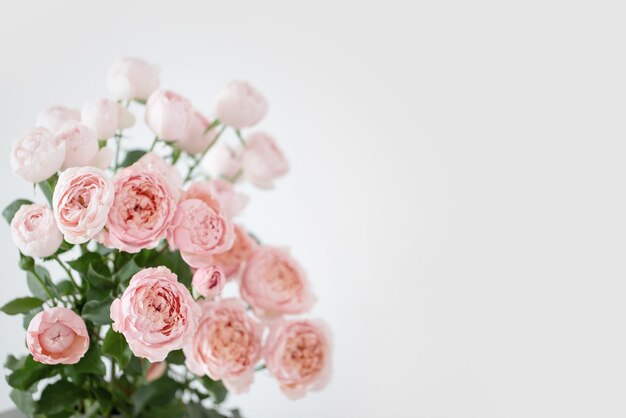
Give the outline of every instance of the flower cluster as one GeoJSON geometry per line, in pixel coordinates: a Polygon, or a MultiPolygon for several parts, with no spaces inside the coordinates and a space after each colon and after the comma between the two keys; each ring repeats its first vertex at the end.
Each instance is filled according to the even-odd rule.
{"type": "Polygon", "coordinates": [[[255,87],[244,81],[232,81],[216,96],[213,117],[206,116],[181,94],[160,88],[160,68],[136,58],[124,58],[112,65],[107,82],[110,97],[88,102],[78,110],[55,105],[39,113],[34,127],[16,141],[10,156],[13,173],[40,187],[48,203],[17,200],[4,211],[33,295],[13,300],[0,309],[8,314],[24,314],[29,357],[7,361],[17,406],[28,415],[94,414],[153,417],[149,396],[158,396],[158,408],[171,408],[170,416],[230,416],[218,406],[228,392],[239,393],[249,391],[256,371],[267,370],[291,399],[324,387],[330,375],[331,346],[329,330],[322,321],[299,318],[313,307],[315,299],[306,273],[287,249],[263,244],[236,219],[249,202],[238,186],[243,183],[269,190],[290,168],[275,139],[263,131],[242,132],[259,124],[268,113],[268,101],[255,87]],[[145,123],[154,136],[150,149],[128,149],[132,144],[125,132],[141,119],[131,111],[142,107],[145,123]],[[57,263],[66,275],[64,280],[53,280],[45,263],[57,263]],[[205,409],[210,398],[213,405],[212,415],[194,415],[205,409]],[[38,400],[33,398],[37,384],[45,385],[38,400]],[[53,399],[62,392],[69,401],[60,404],[53,399]],[[42,379],[59,376],[52,384],[42,379]]]}

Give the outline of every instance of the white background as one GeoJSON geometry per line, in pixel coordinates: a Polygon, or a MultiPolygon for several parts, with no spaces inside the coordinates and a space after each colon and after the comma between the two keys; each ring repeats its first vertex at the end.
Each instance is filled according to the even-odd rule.
{"type": "MultiPolygon", "coordinates": [[[[293,403],[282,396],[271,378],[260,375],[250,394],[231,397],[248,418],[312,417],[626,417],[625,267],[626,227],[624,114],[626,109],[625,11],[617,1],[479,1],[385,2],[349,1],[282,2],[48,1],[22,1],[3,2],[0,18],[0,112],[2,207],[17,197],[32,197],[31,186],[9,173],[8,156],[12,139],[31,127],[40,108],[59,103],[74,106],[106,94],[104,81],[107,68],[117,56],[136,55],[161,65],[163,85],[186,94],[200,108],[209,113],[214,95],[230,78],[250,79],[271,100],[270,114],[260,127],[274,133],[292,163],[291,173],[271,192],[255,192],[242,221],[269,243],[289,246],[308,272],[319,300],[313,314],[329,321],[335,334],[334,378],[327,390],[293,403]]],[[[26,294],[26,288],[6,224],[1,226],[2,301],[26,294]]],[[[11,317],[0,318],[1,354],[25,352],[20,319],[11,317]]],[[[5,381],[0,382],[0,409],[10,407],[5,381]]]]}

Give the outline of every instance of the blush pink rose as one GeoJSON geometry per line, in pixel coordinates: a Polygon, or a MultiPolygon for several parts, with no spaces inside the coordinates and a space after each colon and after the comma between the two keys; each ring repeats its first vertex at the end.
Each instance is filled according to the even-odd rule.
{"type": "Polygon", "coordinates": [[[186,359],[185,365],[193,373],[200,376],[207,375],[215,380],[222,380],[225,386],[233,393],[239,393],[246,392],[253,380],[254,368],[260,358],[262,350],[262,344],[263,326],[246,314],[245,305],[238,299],[225,299],[217,302],[205,302],[201,305],[202,309],[202,315],[196,332],[183,348],[186,359]]]}
{"type": "Polygon", "coordinates": [[[312,306],[315,300],[310,289],[309,283],[302,269],[286,250],[268,246],[264,246],[257,250],[247,262],[240,285],[241,295],[253,308],[258,315],[268,317],[274,317],[286,314],[299,314],[307,312],[312,306]]]}
{"type": "Polygon", "coordinates": [[[145,269],[135,274],[121,297],[114,300],[111,306],[110,313],[113,322],[112,326],[115,331],[124,334],[126,340],[135,356],[145,358],[153,362],[164,361],[169,352],[182,348],[183,344],[195,331],[200,313],[200,309],[185,286],[177,281],[177,276],[165,267],[158,267],[145,269]]]}
{"type": "Polygon", "coordinates": [[[268,111],[268,103],[264,96],[260,93],[250,84],[244,81],[233,81],[226,86],[217,96],[215,104],[215,111],[217,118],[227,125],[239,129],[250,127],[257,124],[264,118],[268,111]]]}
{"type": "Polygon", "coordinates": [[[87,242],[98,234],[106,224],[108,215],[114,200],[115,190],[111,181],[102,170],[94,167],[72,167],[62,172],[59,178],[53,194],[53,209],[58,228],[63,234],[67,242],[74,244],[81,244],[87,242]]]}
{"type": "Polygon", "coordinates": [[[65,143],[56,143],[50,131],[45,128],[39,127],[32,130],[18,140],[13,147],[11,152],[10,159],[12,171],[27,181],[34,183],[38,183],[46,180],[60,170],[65,158],[65,143]]]}
{"type": "Polygon", "coordinates": [[[26,336],[27,346],[35,361],[46,364],[75,364],[82,358],[88,349],[90,340],[86,326],[82,318],[70,309],[63,307],[54,307],[36,314],[29,324],[26,336]]]}
{"type": "Polygon", "coordinates": [[[207,128],[210,126],[211,122],[198,111],[194,111],[191,120],[189,127],[185,135],[181,140],[177,142],[178,147],[189,154],[193,155],[202,153],[215,139],[218,131],[214,128],[206,132],[207,128]]]}
{"type": "Polygon", "coordinates": [[[130,57],[125,57],[116,61],[109,70],[107,81],[107,85],[109,93],[113,99],[126,101],[134,99],[139,100],[147,100],[150,95],[158,88],[160,82],[159,77],[160,72],[159,67],[148,63],[141,59],[130,57]]]}
{"type": "Polygon", "coordinates": [[[175,194],[178,200],[179,193],[183,186],[183,180],[178,170],[172,165],[167,163],[160,156],[153,152],[147,152],[132,166],[138,169],[146,170],[160,174],[168,183],[171,189],[175,194]]]}
{"type": "Polygon", "coordinates": [[[81,122],[91,128],[99,139],[106,139],[114,136],[118,129],[125,129],[134,125],[135,119],[133,115],[123,106],[114,100],[108,99],[101,99],[96,101],[85,103],[81,109],[81,122]]]}
{"type": "Polygon", "coordinates": [[[143,249],[155,248],[166,235],[175,214],[178,195],[178,191],[172,189],[168,181],[155,169],[146,167],[145,161],[120,170],[113,179],[115,190],[115,198],[107,220],[106,230],[97,238],[101,243],[110,248],[114,248],[131,253],[136,253],[143,249]]]}
{"type": "Polygon", "coordinates": [[[213,262],[223,269],[228,279],[233,279],[237,277],[242,268],[245,264],[259,247],[258,243],[251,237],[241,225],[235,225],[235,239],[231,248],[227,251],[213,256],[213,262]]]}
{"type": "Polygon", "coordinates": [[[170,230],[168,234],[168,241],[171,247],[179,249],[184,260],[193,267],[207,267],[211,265],[211,255],[222,253],[231,248],[235,237],[234,228],[230,219],[224,211],[217,197],[206,182],[196,182],[191,185],[180,201],[170,230]]]}
{"type": "Polygon", "coordinates": [[[212,148],[208,153],[204,165],[210,175],[216,177],[223,177],[231,179],[237,176],[242,168],[242,161],[241,163],[242,152],[240,149],[232,147],[223,142],[220,141],[212,147],[212,148]]]}
{"type": "Polygon", "coordinates": [[[167,362],[164,361],[162,362],[151,363],[146,373],[146,382],[152,382],[157,380],[164,375],[167,370],[167,362]]]}
{"type": "Polygon", "coordinates": [[[54,133],[63,125],[68,122],[80,122],[80,110],[70,109],[63,106],[54,106],[49,108],[42,110],[37,117],[36,122],[36,127],[43,127],[54,133]]]}
{"type": "Polygon", "coordinates": [[[196,292],[206,298],[210,299],[214,299],[222,293],[226,280],[225,272],[219,266],[210,266],[208,267],[204,267],[199,269],[193,274],[192,285],[196,292]]]}
{"type": "Polygon", "coordinates": [[[59,248],[63,240],[63,236],[57,228],[53,212],[46,205],[34,204],[22,205],[15,214],[11,222],[11,233],[14,242],[21,252],[25,255],[33,257],[47,257],[53,255],[59,248]]]}
{"type": "Polygon", "coordinates": [[[282,322],[271,331],[264,349],[264,356],[267,369],[279,383],[282,390],[289,398],[294,399],[302,397],[309,390],[315,391],[323,389],[329,381],[331,373],[331,337],[326,325],[322,321],[306,320],[282,322]]]}
{"type": "Polygon", "coordinates": [[[289,170],[289,165],[283,154],[272,137],[262,132],[257,132],[247,136],[246,147],[243,153],[242,159],[243,171],[244,177],[254,185],[262,189],[269,189],[273,187],[273,181],[277,178],[285,175],[289,170]]]}
{"type": "Polygon", "coordinates": [[[236,192],[234,186],[230,182],[220,179],[214,179],[208,181],[209,186],[213,192],[217,197],[226,213],[231,217],[238,215],[245,207],[249,200],[248,196],[242,193],[236,192]]]}
{"type": "Polygon", "coordinates": [[[54,140],[58,143],[64,143],[66,149],[64,162],[62,168],[77,167],[88,165],[97,167],[103,169],[109,165],[111,161],[108,161],[109,150],[104,148],[100,151],[98,141],[94,132],[87,126],[79,122],[68,122],[60,127],[54,135],[54,140]]]}
{"type": "Polygon", "coordinates": [[[179,141],[185,138],[194,118],[194,109],[188,99],[176,93],[166,90],[158,90],[151,94],[146,104],[145,117],[146,123],[150,129],[158,138],[169,141],[179,141]]]}

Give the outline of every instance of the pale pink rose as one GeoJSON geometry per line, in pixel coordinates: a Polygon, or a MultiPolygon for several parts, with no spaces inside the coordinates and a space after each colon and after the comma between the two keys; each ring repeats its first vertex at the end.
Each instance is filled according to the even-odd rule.
{"type": "Polygon", "coordinates": [[[202,296],[209,299],[213,299],[220,295],[221,295],[223,289],[226,281],[226,277],[224,271],[218,266],[214,266],[204,267],[199,269],[193,274],[192,284],[193,288],[202,296]]]}
{"type": "Polygon", "coordinates": [[[94,167],[72,167],[62,172],[59,178],[53,194],[53,208],[57,226],[69,243],[80,244],[87,242],[99,233],[106,224],[108,215],[113,203],[115,194],[114,185],[102,170],[94,167]]]}
{"type": "Polygon", "coordinates": [[[289,165],[283,154],[272,137],[262,132],[257,132],[247,136],[246,146],[242,158],[243,171],[244,177],[254,185],[262,189],[266,189],[273,188],[273,180],[284,175],[289,171],[289,165]]]}
{"type": "Polygon", "coordinates": [[[26,336],[27,346],[35,361],[46,364],[75,364],[82,358],[88,349],[90,340],[86,326],[82,318],[70,309],[63,307],[53,307],[35,315],[29,324],[26,336]]]}
{"type": "Polygon", "coordinates": [[[57,172],[63,164],[65,156],[65,144],[56,142],[48,129],[39,127],[31,130],[17,141],[12,149],[10,157],[12,171],[27,181],[34,183],[38,183],[46,180],[57,172]]]}
{"type": "Polygon", "coordinates": [[[126,340],[135,356],[145,358],[152,362],[164,361],[169,352],[182,348],[185,341],[195,332],[200,314],[200,309],[185,286],[177,281],[177,276],[165,267],[158,267],[145,269],[135,274],[121,297],[113,301],[110,311],[110,315],[113,322],[112,326],[115,331],[124,334],[126,340]]]}
{"type": "Polygon", "coordinates": [[[153,152],[148,152],[141,157],[133,166],[137,169],[140,169],[155,172],[161,175],[168,183],[175,194],[177,200],[183,185],[183,181],[179,171],[172,165],[166,162],[157,154],[153,152]]]}
{"type": "Polygon", "coordinates": [[[246,314],[245,305],[238,299],[225,299],[217,302],[205,302],[201,305],[202,309],[202,315],[197,330],[189,341],[183,347],[187,368],[193,373],[200,376],[207,375],[215,380],[222,380],[226,387],[233,393],[241,393],[247,391],[253,379],[254,368],[261,356],[262,344],[263,326],[246,314]]]}
{"type": "Polygon", "coordinates": [[[47,257],[53,255],[59,248],[63,240],[63,236],[57,228],[53,212],[46,205],[34,204],[22,205],[15,214],[11,222],[11,232],[14,243],[24,255],[35,257],[47,257]]]}
{"type": "Polygon", "coordinates": [[[81,122],[91,128],[95,132],[97,139],[106,139],[114,136],[117,130],[128,128],[134,125],[135,120],[133,115],[122,105],[110,99],[102,99],[84,104],[81,110],[81,122]]]}
{"type": "Polygon", "coordinates": [[[146,168],[146,161],[120,170],[113,179],[115,190],[115,198],[109,214],[106,229],[98,236],[98,240],[109,248],[114,248],[131,253],[136,253],[143,249],[155,248],[166,235],[175,214],[177,201],[179,194],[178,190],[173,190],[169,183],[160,173],[158,169],[146,168]]]}
{"type": "Polygon", "coordinates": [[[232,279],[237,278],[242,268],[245,264],[259,247],[258,243],[250,236],[242,226],[235,224],[235,233],[236,237],[231,248],[227,251],[213,256],[213,262],[223,269],[228,279],[232,279]]]}
{"type": "Polygon", "coordinates": [[[312,306],[315,300],[310,289],[309,283],[302,269],[286,250],[268,246],[264,246],[257,250],[247,262],[240,285],[241,295],[253,308],[258,315],[268,317],[274,317],[286,314],[299,314],[307,312],[312,306]]]}
{"type": "Polygon", "coordinates": [[[231,217],[238,215],[245,207],[249,200],[248,196],[242,193],[236,192],[234,186],[230,182],[220,179],[215,179],[207,181],[210,187],[217,197],[226,213],[231,217]]]}
{"type": "Polygon", "coordinates": [[[215,111],[217,118],[227,125],[239,129],[254,126],[263,119],[267,113],[269,105],[265,97],[246,81],[233,81],[226,86],[217,96],[215,104],[215,111]]]}
{"type": "Polygon", "coordinates": [[[152,65],[140,59],[131,57],[125,57],[116,61],[110,69],[108,74],[107,85],[109,93],[113,99],[126,101],[134,99],[139,100],[147,100],[150,95],[158,88],[160,82],[159,77],[160,70],[158,66],[152,65]]]}
{"type": "Polygon", "coordinates": [[[331,373],[331,337],[326,325],[320,320],[297,320],[283,322],[271,331],[264,349],[264,358],[268,370],[279,383],[282,390],[289,398],[294,399],[302,397],[309,390],[315,391],[323,389],[329,381],[331,373]]]}
{"type": "Polygon", "coordinates": [[[146,382],[152,382],[157,380],[164,375],[167,370],[167,362],[164,361],[162,362],[151,363],[146,373],[146,382]]]}
{"type": "Polygon", "coordinates": [[[198,111],[194,111],[189,127],[185,135],[181,140],[177,142],[178,147],[189,154],[201,154],[215,139],[218,131],[214,128],[206,132],[206,129],[210,126],[211,122],[198,111]]]}
{"type": "Polygon", "coordinates": [[[194,118],[194,109],[188,99],[174,92],[166,90],[158,90],[151,94],[146,104],[145,117],[146,124],[157,137],[163,140],[172,141],[179,141],[185,138],[194,118]]]}
{"type": "Polygon", "coordinates": [[[242,167],[241,157],[243,152],[239,149],[228,145],[224,142],[220,141],[213,146],[207,155],[204,165],[210,175],[216,177],[222,177],[231,179],[238,175],[242,167]]]}
{"type": "Polygon", "coordinates": [[[54,140],[58,143],[64,143],[66,151],[65,158],[62,169],[70,167],[78,167],[86,165],[92,165],[96,158],[99,151],[99,144],[94,132],[87,126],[79,122],[68,122],[60,127],[54,134],[54,140]]]}
{"type": "Polygon", "coordinates": [[[168,241],[171,247],[179,249],[184,260],[193,267],[206,267],[211,265],[211,255],[222,253],[230,249],[235,237],[234,228],[230,219],[224,211],[217,197],[206,182],[196,182],[191,185],[180,201],[171,228],[168,233],[168,241]]]}
{"type": "Polygon", "coordinates": [[[61,105],[55,106],[42,110],[37,117],[36,124],[37,127],[43,127],[54,133],[63,125],[68,122],[80,122],[80,111],[75,109],[69,109],[61,105]]]}

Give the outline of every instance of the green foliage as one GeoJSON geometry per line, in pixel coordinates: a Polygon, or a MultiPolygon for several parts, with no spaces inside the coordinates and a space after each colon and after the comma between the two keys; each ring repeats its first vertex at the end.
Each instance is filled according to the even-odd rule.
{"type": "Polygon", "coordinates": [[[41,306],[44,301],[38,298],[34,297],[21,297],[13,300],[4,305],[0,310],[1,311],[9,315],[13,315],[27,313],[36,308],[41,306]]]}
{"type": "Polygon", "coordinates": [[[10,204],[3,210],[2,215],[6,221],[10,224],[15,214],[23,204],[24,205],[32,204],[33,202],[29,200],[23,199],[17,199],[10,204]]]}
{"type": "Polygon", "coordinates": [[[52,200],[55,187],[58,181],[58,174],[55,174],[43,182],[37,183],[48,201],[51,206],[52,204],[52,200]]]}
{"type": "Polygon", "coordinates": [[[61,413],[65,411],[72,411],[77,404],[86,393],[84,389],[69,381],[62,379],[45,387],[37,404],[37,412],[44,414],[47,416],[61,413]]]}
{"type": "Polygon", "coordinates": [[[74,372],[81,374],[92,374],[102,376],[104,376],[106,369],[105,365],[102,359],[102,352],[99,345],[97,343],[93,343],[80,361],[76,364],[68,367],[74,372]]]}
{"type": "Polygon", "coordinates": [[[146,152],[145,150],[132,150],[127,152],[125,158],[121,164],[120,167],[127,167],[133,164],[139,160],[146,152]]]}
{"type": "Polygon", "coordinates": [[[212,399],[215,404],[220,404],[226,399],[228,392],[224,385],[221,381],[216,381],[207,376],[202,376],[201,381],[204,387],[209,393],[212,399]]]}
{"type": "Polygon", "coordinates": [[[96,326],[109,324],[112,323],[110,315],[110,308],[113,298],[110,297],[104,300],[90,300],[85,303],[82,309],[81,315],[84,320],[92,322],[96,326]]]}
{"type": "Polygon", "coordinates": [[[41,380],[52,376],[56,374],[60,371],[60,367],[55,365],[47,365],[36,362],[31,356],[27,357],[22,366],[14,370],[7,378],[7,382],[14,388],[21,390],[28,390],[32,385],[41,380]]]}
{"type": "Polygon", "coordinates": [[[111,327],[105,337],[103,342],[102,349],[103,354],[109,355],[114,358],[120,368],[124,369],[130,360],[132,353],[122,333],[115,332],[111,327]]]}

